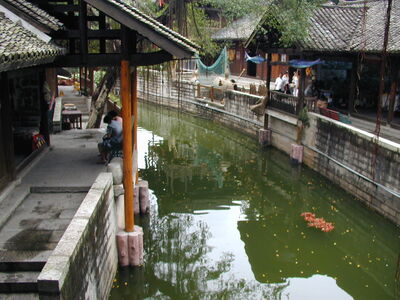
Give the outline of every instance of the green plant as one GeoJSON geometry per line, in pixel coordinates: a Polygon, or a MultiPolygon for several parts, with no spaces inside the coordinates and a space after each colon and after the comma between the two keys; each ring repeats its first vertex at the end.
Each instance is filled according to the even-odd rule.
{"type": "Polygon", "coordinates": [[[303,126],[305,127],[309,127],[310,125],[309,121],[308,110],[306,106],[300,110],[298,117],[298,120],[301,121],[303,126]]]}

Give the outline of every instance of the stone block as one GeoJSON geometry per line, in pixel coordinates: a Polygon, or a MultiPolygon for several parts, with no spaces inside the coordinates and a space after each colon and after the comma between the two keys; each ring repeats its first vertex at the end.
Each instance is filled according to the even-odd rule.
{"type": "Polygon", "coordinates": [[[149,191],[148,187],[148,183],[149,182],[141,180],[143,181],[139,181],[138,185],[139,189],[139,200],[140,212],[141,214],[145,214],[149,213],[150,207],[149,191]]]}
{"type": "Polygon", "coordinates": [[[44,293],[56,293],[60,292],[66,276],[70,265],[69,257],[65,256],[61,256],[51,255],[47,261],[40,274],[39,275],[37,280],[38,284],[38,288],[39,294],[44,293]]]}
{"type": "Polygon", "coordinates": [[[107,166],[107,172],[113,173],[112,174],[113,182],[114,185],[122,184],[123,180],[123,162],[122,158],[118,157],[115,157],[107,166]]]}
{"type": "Polygon", "coordinates": [[[75,215],[76,218],[90,218],[95,210],[96,210],[97,205],[104,199],[105,192],[104,190],[94,189],[90,189],[89,191],[82,202],[75,215]]]}
{"type": "Polygon", "coordinates": [[[116,209],[117,225],[119,229],[123,230],[125,227],[125,222],[124,203],[124,195],[120,195],[117,199],[116,204],[116,209]]]}
{"type": "Polygon", "coordinates": [[[133,198],[134,204],[133,202],[134,206],[134,214],[137,215],[140,213],[139,195],[139,187],[138,185],[134,185],[134,200],[133,198]]]}
{"type": "Polygon", "coordinates": [[[117,185],[113,185],[114,197],[117,198],[121,195],[125,194],[124,193],[124,189],[123,184],[119,184],[117,185]]]}
{"type": "Polygon", "coordinates": [[[113,183],[113,179],[111,174],[109,173],[103,172],[98,175],[95,181],[91,187],[91,189],[106,190],[107,190],[111,187],[113,183]]]}
{"type": "Polygon", "coordinates": [[[301,164],[303,159],[303,146],[296,144],[291,144],[291,152],[290,156],[292,163],[299,164],[301,164]]]}
{"type": "Polygon", "coordinates": [[[118,256],[119,265],[122,267],[128,266],[130,262],[129,260],[129,256],[128,233],[124,231],[120,231],[119,233],[118,231],[116,238],[117,242],[118,256]]]}
{"type": "Polygon", "coordinates": [[[259,129],[258,136],[258,140],[260,145],[264,147],[272,145],[271,144],[271,137],[272,131],[268,129],[259,129]]]}
{"type": "Polygon", "coordinates": [[[72,257],[75,252],[77,248],[81,245],[82,241],[82,235],[87,229],[88,223],[89,225],[89,220],[80,218],[74,218],[61,238],[53,252],[53,255],[64,256],[72,257]]]}

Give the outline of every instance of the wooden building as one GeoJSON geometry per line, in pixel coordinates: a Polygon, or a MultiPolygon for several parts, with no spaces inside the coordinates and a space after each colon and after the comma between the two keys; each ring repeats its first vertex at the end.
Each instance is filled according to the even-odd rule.
{"type": "MultiPolygon", "coordinates": [[[[212,35],[212,39],[218,43],[227,45],[230,65],[230,71],[232,75],[257,78],[263,80],[267,79],[267,67],[265,63],[256,64],[246,60],[246,53],[251,56],[259,55],[266,58],[266,52],[261,49],[255,48],[251,48],[247,49],[245,46],[246,42],[255,30],[261,18],[257,17],[246,16],[233,22],[227,26],[219,30],[212,35]]],[[[279,76],[279,73],[289,70],[286,64],[275,64],[271,70],[271,78],[274,79],[279,76]]],[[[286,62],[289,57],[283,54],[274,53],[271,58],[273,62],[286,62]]]]}
{"type": "MultiPolygon", "coordinates": [[[[327,4],[315,10],[310,18],[308,36],[305,40],[296,42],[291,47],[280,47],[276,35],[267,36],[256,29],[249,38],[245,45],[252,49],[260,49],[268,54],[277,53],[289,56],[293,59],[313,60],[320,59],[325,62],[315,67],[309,72],[305,86],[313,79],[321,94],[330,100],[330,105],[333,109],[375,121],[378,105],[379,74],[384,42],[386,16],[388,4],[388,0],[365,0],[350,1],[342,0],[337,4],[327,4]]],[[[384,95],[382,101],[382,115],[385,121],[393,126],[400,126],[400,107],[398,99],[398,87],[400,48],[400,33],[398,29],[400,25],[400,4],[397,0],[392,2],[387,51],[387,65],[385,77],[384,95]]],[[[260,20],[260,27],[269,27],[260,20]]]]}
{"type": "MultiPolygon", "coordinates": [[[[188,39],[168,28],[122,0],[99,0],[59,1],[34,0],[30,2],[23,0],[0,0],[0,24],[0,73],[2,93],[0,95],[1,100],[0,147],[0,190],[14,179],[19,169],[19,154],[23,154],[22,161],[31,155],[37,147],[32,140],[34,136],[39,135],[49,144],[49,131],[47,117],[49,104],[46,99],[50,99],[57,94],[56,67],[74,67],[87,68],[103,66],[122,66],[121,85],[123,86],[126,118],[124,118],[124,131],[132,133],[131,113],[135,95],[135,67],[140,66],[157,64],[174,59],[191,58],[197,51],[199,47],[188,39]]],[[[132,139],[125,143],[132,150],[132,139]]],[[[133,155],[124,150],[124,158],[133,155]]]]}
{"type": "Polygon", "coordinates": [[[54,68],[49,67],[56,57],[64,54],[64,50],[50,42],[51,38],[49,34],[62,28],[62,24],[55,18],[23,1],[16,1],[12,4],[0,1],[0,81],[1,89],[0,98],[1,102],[0,111],[0,189],[4,188],[9,181],[13,179],[16,173],[28,162],[30,157],[39,152],[42,146],[49,141],[49,135],[47,113],[52,97],[57,92],[56,73],[54,68]],[[27,5],[20,6],[23,2],[27,5]]]}

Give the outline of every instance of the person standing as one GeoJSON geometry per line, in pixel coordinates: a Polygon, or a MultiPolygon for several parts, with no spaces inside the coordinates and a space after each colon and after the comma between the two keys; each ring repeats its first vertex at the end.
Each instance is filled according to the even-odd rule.
{"type": "Polygon", "coordinates": [[[281,72],[277,78],[276,77],[275,84],[275,90],[278,91],[282,91],[282,85],[283,81],[282,78],[283,74],[281,72]]]}
{"type": "Polygon", "coordinates": [[[295,71],[293,74],[292,80],[293,88],[293,95],[296,97],[298,97],[299,85],[299,80],[298,71],[295,71]]]}
{"type": "Polygon", "coordinates": [[[290,92],[289,87],[289,80],[288,73],[287,71],[283,74],[282,79],[282,84],[281,91],[287,94],[291,93],[290,92]]]}

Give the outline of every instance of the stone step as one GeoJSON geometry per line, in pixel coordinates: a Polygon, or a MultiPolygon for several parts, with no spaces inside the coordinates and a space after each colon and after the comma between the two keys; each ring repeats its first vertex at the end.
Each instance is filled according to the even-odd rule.
{"type": "Polygon", "coordinates": [[[40,273],[41,272],[0,272],[0,293],[36,293],[38,290],[37,279],[40,273]]]}
{"type": "Polygon", "coordinates": [[[35,251],[21,251],[11,250],[13,251],[2,250],[0,253],[0,272],[23,271],[36,271],[40,272],[44,266],[48,258],[51,254],[53,250],[35,251]]]}
{"type": "Polygon", "coordinates": [[[0,300],[38,300],[40,299],[38,294],[36,293],[9,293],[1,294],[0,292],[0,300]]]}
{"type": "Polygon", "coordinates": [[[2,228],[4,224],[8,221],[9,217],[13,214],[16,209],[20,204],[29,194],[29,186],[27,185],[21,184],[17,186],[6,195],[0,199],[0,212],[1,210],[0,219],[0,228],[2,228]]]}

